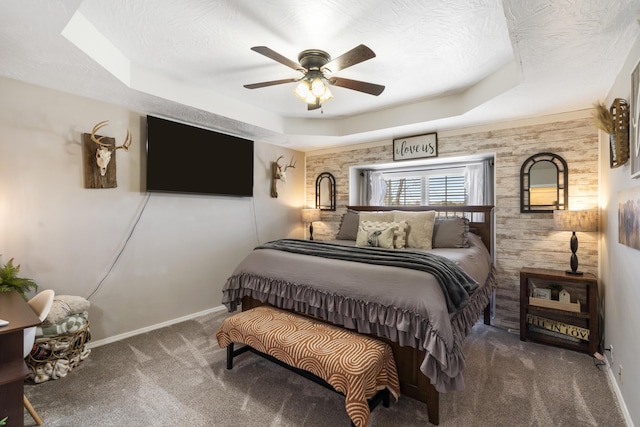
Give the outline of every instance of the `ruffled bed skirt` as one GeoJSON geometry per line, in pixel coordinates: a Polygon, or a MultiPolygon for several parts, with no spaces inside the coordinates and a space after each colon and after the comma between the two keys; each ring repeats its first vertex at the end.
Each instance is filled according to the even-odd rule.
{"type": "Polygon", "coordinates": [[[362,301],[323,291],[300,284],[253,274],[243,273],[230,277],[224,287],[222,302],[231,313],[236,310],[243,297],[247,296],[276,307],[309,315],[362,333],[378,336],[400,344],[426,351],[426,356],[420,369],[439,392],[459,390],[465,388],[462,375],[465,365],[465,358],[462,345],[464,339],[471,329],[488,303],[495,284],[495,267],[493,267],[484,285],[473,294],[468,304],[461,310],[451,315],[451,319],[454,342],[449,344],[426,318],[416,313],[394,307],[388,307],[377,303],[362,301]]]}

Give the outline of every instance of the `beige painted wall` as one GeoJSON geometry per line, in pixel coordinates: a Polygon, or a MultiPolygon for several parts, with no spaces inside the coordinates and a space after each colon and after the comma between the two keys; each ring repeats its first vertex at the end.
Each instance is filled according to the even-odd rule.
{"type": "Polygon", "coordinates": [[[289,170],[287,184],[279,186],[279,198],[270,198],[270,163],[283,153],[287,159],[294,155],[299,165],[304,164],[303,154],[256,141],[254,147],[254,198],[145,193],[143,181],[144,169],[145,115],[119,107],[7,79],[0,78],[0,239],[0,255],[3,263],[14,257],[22,266],[21,274],[35,280],[42,289],[53,288],[55,293],[91,297],[90,323],[94,342],[220,306],[224,282],[239,262],[256,244],[282,237],[303,237],[300,213],[304,198],[304,172],[301,168],[289,170]],[[85,189],[83,183],[81,135],[103,119],[111,121],[101,134],[123,138],[128,127],[135,138],[129,152],[117,151],[117,189],[85,189]]]}
{"type": "MultiPolygon", "coordinates": [[[[603,213],[603,233],[601,239],[601,259],[600,264],[601,292],[604,302],[605,322],[604,327],[606,348],[614,347],[614,353],[605,352],[611,366],[611,377],[618,391],[625,401],[629,425],[640,426],[640,377],[640,364],[637,359],[640,352],[640,336],[637,326],[640,322],[640,251],[618,243],[618,202],[625,199],[621,194],[628,190],[634,191],[640,190],[640,179],[631,179],[630,163],[614,169],[609,168],[609,149],[608,136],[603,134],[600,154],[601,172],[600,202],[603,213]]],[[[612,87],[606,101],[607,106],[616,98],[623,98],[631,103],[631,73],[640,60],[640,37],[632,47],[624,65],[612,87]]]]}
{"type": "MultiPolygon", "coordinates": [[[[570,120],[558,117],[545,118],[544,123],[515,122],[490,131],[449,131],[438,134],[438,158],[442,158],[475,154],[495,154],[495,174],[496,266],[498,275],[496,297],[496,312],[494,324],[510,328],[519,328],[519,270],[523,267],[540,267],[564,270],[569,267],[570,250],[569,246],[570,232],[554,232],[552,214],[520,214],[519,175],[521,164],[532,154],[549,151],[562,156],[569,165],[569,209],[596,208],[598,203],[598,134],[586,112],[570,120]]],[[[342,148],[333,152],[307,153],[307,176],[306,181],[307,207],[315,204],[315,179],[320,172],[331,172],[335,176],[337,184],[337,212],[322,212],[322,221],[314,224],[314,237],[318,239],[335,238],[341,217],[349,200],[349,167],[393,162],[392,140],[360,147],[342,148]]],[[[580,245],[578,253],[581,270],[598,274],[598,247],[596,233],[578,233],[580,245]]]]}

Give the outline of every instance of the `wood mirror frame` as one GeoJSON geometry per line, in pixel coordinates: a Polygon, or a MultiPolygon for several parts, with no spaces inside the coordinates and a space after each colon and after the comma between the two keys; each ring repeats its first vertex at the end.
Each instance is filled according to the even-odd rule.
{"type": "Polygon", "coordinates": [[[551,213],[555,210],[568,210],[568,170],[566,160],[555,154],[546,152],[533,155],[526,160],[522,165],[520,173],[520,213],[551,213]]]}
{"type": "Polygon", "coordinates": [[[334,176],[328,172],[323,172],[316,178],[316,208],[325,211],[336,211],[336,185],[334,176]]]}

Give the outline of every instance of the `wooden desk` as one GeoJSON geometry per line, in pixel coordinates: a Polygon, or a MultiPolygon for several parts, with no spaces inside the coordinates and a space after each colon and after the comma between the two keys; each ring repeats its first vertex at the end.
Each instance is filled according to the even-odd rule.
{"type": "Polygon", "coordinates": [[[16,291],[0,293],[0,318],[11,322],[6,326],[0,328],[0,420],[8,416],[8,426],[24,426],[23,396],[24,390],[24,381],[29,371],[24,361],[23,330],[41,323],[39,319],[31,308],[16,291]]]}

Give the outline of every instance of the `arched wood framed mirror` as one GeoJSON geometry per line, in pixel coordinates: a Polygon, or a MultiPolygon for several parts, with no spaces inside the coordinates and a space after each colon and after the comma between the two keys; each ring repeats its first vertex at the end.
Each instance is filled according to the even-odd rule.
{"type": "Polygon", "coordinates": [[[568,210],[568,171],[567,164],[563,158],[553,153],[539,153],[530,157],[523,163],[520,173],[520,197],[521,213],[551,213],[555,210],[568,210]]]}
{"type": "Polygon", "coordinates": [[[336,185],[334,176],[328,172],[323,172],[316,178],[316,208],[325,211],[336,211],[336,185]]]}

